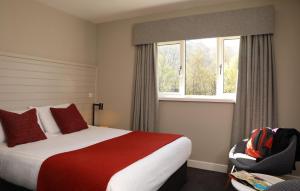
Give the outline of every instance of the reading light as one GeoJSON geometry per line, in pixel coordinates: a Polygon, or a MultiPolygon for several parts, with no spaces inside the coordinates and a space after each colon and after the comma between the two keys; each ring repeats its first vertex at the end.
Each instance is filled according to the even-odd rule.
{"type": "Polygon", "coordinates": [[[95,123],[95,107],[99,109],[97,110],[103,110],[103,103],[94,103],[92,107],[93,107],[92,110],[92,124],[94,127],[95,123]]]}

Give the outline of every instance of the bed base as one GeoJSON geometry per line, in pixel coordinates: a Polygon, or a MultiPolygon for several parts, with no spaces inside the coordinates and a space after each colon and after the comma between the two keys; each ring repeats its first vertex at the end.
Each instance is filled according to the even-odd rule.
{"type": "Polygon", "coordinates": [[[31,191],[27,189],[19,186],[17,186],[8,182],[4,180],[0,179],[0,190],[3,191],[31,191]]]}
{"type": "Polygon", "coordinates": [[[186,182],[187,178],[187,162],[185,162],[176,172],[172,174],[169,178],[162,186],[158,191],[179,191],[186,182]]]}
{"type": "MultiPolygon", "coordinates": [[[[186,162],[173,174],[169,178],[162,186],[158,191],[178,191],[184,185],[186,181],[187,169],[187,162],[186,162]]],[[[0,179],[0,190],[3,191],[31,191],[27,189],[10,183],[4,180],[0,179]]]]}

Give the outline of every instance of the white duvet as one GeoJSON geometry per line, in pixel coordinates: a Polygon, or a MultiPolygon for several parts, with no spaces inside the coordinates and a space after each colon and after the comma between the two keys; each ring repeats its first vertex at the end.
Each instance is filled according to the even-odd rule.
{"type": "MultiPolygon", "coordinates": [[[[16,146],[11,148],[7,147],[5,143],[0,143],[0,177],[5,180],[32,190],[36,189],[38,175],[40,167],[44,160],[53,155],[64,152],[86,147],[93,144],[109,139],[126,134],[130,131],[116,129],[96,127],[92,127],[75,133],[64,135],[52,136],[46,140],[16,146]]],[[[187,137],[182,137],[156,151],[143,159],[139,160],[112,176],[109,182],[106,191],[151,191],[158,190],[171,175],[189,158],[191,151],[191,142],[187,137]]]]}

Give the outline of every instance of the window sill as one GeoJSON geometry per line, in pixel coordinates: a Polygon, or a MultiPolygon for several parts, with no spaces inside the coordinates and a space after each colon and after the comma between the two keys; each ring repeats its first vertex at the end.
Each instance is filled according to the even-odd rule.
{"type": "Polygon", "coordinates": [[[234,103],[236,102],[235,97],[229,97],[207,96],[159,96],[158,100],[161,101],[169,101],[186,102],[204,102],[221,103],[234,103]]]}

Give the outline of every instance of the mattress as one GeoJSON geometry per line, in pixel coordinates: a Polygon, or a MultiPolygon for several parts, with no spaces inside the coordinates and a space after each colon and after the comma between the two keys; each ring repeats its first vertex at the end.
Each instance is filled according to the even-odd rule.
{"type": "MultiPolygon", "coordinates": [[[[129,133],[131,131],[116,129],[90,126],[90,128],[74,133],[64,135],[52,136],[45,140],[19,145],[11,148],[7,147],[5,143],[0,143],[0,177],[5,180],[14,184],[33,190],[36,188],[39,170],[44,160],[53,155],[86,147],[94,144],[103,141],[129,133]]],[[[182,137],[163,147],[144,158],[135,162],[112,176],[109,182],[106,191],[134,191],[138,190],[149,191],[158,190],[165,182],[189,157],[191,153],[191,142],[187,137],[182,137]]]]}

